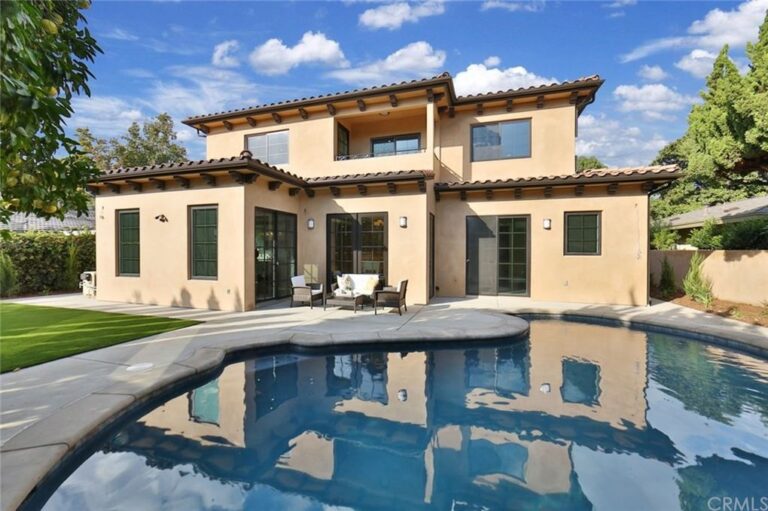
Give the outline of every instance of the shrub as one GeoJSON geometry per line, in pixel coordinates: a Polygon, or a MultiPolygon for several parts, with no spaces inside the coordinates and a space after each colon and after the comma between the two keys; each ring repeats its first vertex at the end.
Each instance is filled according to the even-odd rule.
{"type": "Polygon", "coordinates": [[[651,244],[654,249],[659,250],[669,250],[674,249],[679,239],[679,234],[678,232],[659,222],[654,221],[651,227],[651,244]]]}
{"type": "Polygon", "coordinates": [[[13,262],[9,256],[9,255],[4,252],[0,251],[0,296],[10,296],[16,293],[18,282],[18,278],[16,269],[13,262]]]}
{"type": "Polygon", "coordinates": [[[0,239],[0,251],[8,255],[16,270],[18,283],[16,291],[19,294],[42,294],[60,291],[75,291],[78,285],[77,278],[80,272],[95,269],[95,236],[90,233],[72,235],[56,232],[29,232],[25,233],[13,233],[0,239]]]}
{"type": "Polygon", "coordinates": [[[724,225],[722,231],[722,248],[729,250],[761,250],[768,249],[768,219],[761,218],[744,221],[737,223],[724,225]]]}
{"type": "Polygon", "coordinates": [[[662,298],[667,299],[672,297],[676,291],[674,272],[671,265],[665,256],[662,262],[662,268],[659,286],[659,291],[662,298]]]}
{"type": "Polygon", "coordinates": [[[717,250],[723,248],[721,229],[712,219],[707,219],[702,226],[702,227],[692,230],[688,238],[687,243],[702,250],[717,250]]]}
{"type": "Polygon", "coordinates": [[[683,281],[683,288],[686,294],[692,299],[702,304],[709,310],[713,300],[712,289],[712,283],[702,274],[702,267],[704,259],[700,253],[696,252],[692,256],[689,269],[683,281]]]}

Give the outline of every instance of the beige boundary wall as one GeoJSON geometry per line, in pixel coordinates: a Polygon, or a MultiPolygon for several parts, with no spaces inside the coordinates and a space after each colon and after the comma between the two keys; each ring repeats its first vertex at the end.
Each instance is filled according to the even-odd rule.
{"type": "MultiPolygon", "coordinates": [[[[698,251],[704,256],[703,273],[712,281],[714,297],[724,300],[755,305],[761,305],[768,300],[768,250],[725,250],[707,251],[698,251]]],[[[666,256],[674,272],[676,286],[682,289],[682,281],[690,267],[690,259],[696,251],[688,250],[674,250],[660,251],[652,250],[650,254],[650,268],[655,284],[659,281],[663,260],[666,256]]]]}

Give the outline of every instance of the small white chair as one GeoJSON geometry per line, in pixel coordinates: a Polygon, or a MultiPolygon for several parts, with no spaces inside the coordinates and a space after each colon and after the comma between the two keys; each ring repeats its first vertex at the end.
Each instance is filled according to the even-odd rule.
{"type": "Polygon", "coordinates": [[[313,308],[313,303],[318,300],[322,302],[324,298],[324,288],[323,284],[307,284],[303,275],[291,277],[292,290],[290,307],[291,305],[292,308],[295,302],[304,303],[308,302],[311,308],[313,308]]]}

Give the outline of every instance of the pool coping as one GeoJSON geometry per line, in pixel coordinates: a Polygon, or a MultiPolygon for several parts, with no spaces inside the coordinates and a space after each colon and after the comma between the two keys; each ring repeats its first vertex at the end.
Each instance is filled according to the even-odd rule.
{"type": "Polygon", "coordinates": [[[400,334],[396,331],[372,331],[369,335],[299,332],[288,330],[256,336],[249,342],[238,341],[223,345],[198,347],[189,357],[137,375],[132,381],[119,382],[98,391],[90,393],[62,408],[11,438],[2,446],[3,468],[1,509],[16,509],[25,502],[36,488],[93,438],[124,417],[160,395],[221,368],[226,360],[238,353],[282,346],[289,348],[312,348],[379,343],[442,342],[446,341],[495,339],[520,335],[528,331],[526,317],[605,322],[615,325],[684,336],[695,340],[724,346],[768,359],[768,335],[761,328],[752,333],[733,329],[725,319],[722,325],[707,325],[693,320],[683,321],[656,313],[647,308],[625,308],[597,307],[586,312],[573,304],[554,304],[517,307],[471,307],[474,312],[497,316],[503,314],[512,322],[523,321],[514,332],[493,328],[469,333],[466,328],[437,330],[417,329],[411,334],[400,334]],[[35,438],[52,438],[48,441],[31,441],[35,438]]]}

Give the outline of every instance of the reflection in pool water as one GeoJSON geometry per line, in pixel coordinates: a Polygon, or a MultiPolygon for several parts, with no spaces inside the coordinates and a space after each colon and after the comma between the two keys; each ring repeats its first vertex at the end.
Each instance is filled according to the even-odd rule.
{"type": "Polygon", "coordinates": [[[99,447],[54,491],[45,509],[433,509],[705,509],[711,497],[768,498],[768,363],[754,357],[673,336],[589,324],[535,320],[528,339],[505,341],[472,349],[445,346],[427,351],[359,352],[319,356],[271,355],[228,365],[216,379],[172,399],[122,428],[99,447]]]}

